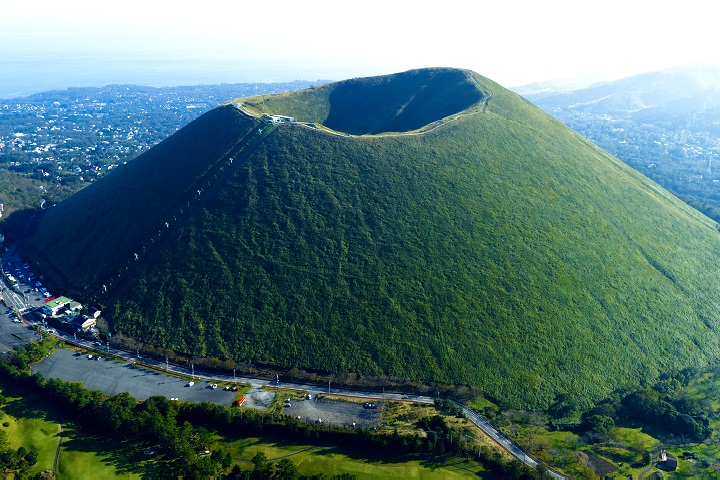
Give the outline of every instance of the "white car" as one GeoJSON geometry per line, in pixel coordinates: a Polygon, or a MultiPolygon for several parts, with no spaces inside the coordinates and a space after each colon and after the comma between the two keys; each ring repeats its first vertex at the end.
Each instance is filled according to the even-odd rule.
{"type": "Polygon", "coordinates": [[[186,386],[188,387],[192,387],[193,386],[195,382],[193,381],[189,381],[191,382],[188,382],[186,386]]]}

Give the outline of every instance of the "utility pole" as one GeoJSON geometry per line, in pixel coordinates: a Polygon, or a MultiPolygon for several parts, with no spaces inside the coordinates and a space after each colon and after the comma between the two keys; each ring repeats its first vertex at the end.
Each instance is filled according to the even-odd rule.
{"type": "Polygon", "coordinates": [[[166,372],[169,371],[169,365],[168,358],[166,355],[166,372]]]}

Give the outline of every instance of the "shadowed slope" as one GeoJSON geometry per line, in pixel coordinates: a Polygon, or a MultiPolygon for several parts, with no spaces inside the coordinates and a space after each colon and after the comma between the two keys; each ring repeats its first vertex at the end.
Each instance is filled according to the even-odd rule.
{"type": "Polygon", "coordinates": [[[74,292],[87,292],[112,281],[126,263],[166,227],[165,223],[182,214],[181,209],[207,184],[202,180],[213,168],[257,123],[230,106],[209,112],[151,150],[109,174],[107,178],[90,185],[57,206],[44,212],[36,235],[24,245],[39,264],[49,283],[74,292]]]}

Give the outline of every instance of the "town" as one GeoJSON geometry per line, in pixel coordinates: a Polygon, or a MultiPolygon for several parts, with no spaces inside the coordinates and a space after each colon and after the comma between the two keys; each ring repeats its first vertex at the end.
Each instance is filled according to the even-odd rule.
{"type": "Polygon", "coordinates": [[[158,143],[203,113],[220,104],[238,97],[306,88],[323,82],[296,81],[283,83],[230,84],[156,88],[127,85],[114,85],[98,88],[79,88],[41,93],[28,97],[0,101],[0,167],[43,182],[38,188],[47,189],[57,184],[71,187],[70,191],[76,191],[114,168],[130,160],[158,143]]]}

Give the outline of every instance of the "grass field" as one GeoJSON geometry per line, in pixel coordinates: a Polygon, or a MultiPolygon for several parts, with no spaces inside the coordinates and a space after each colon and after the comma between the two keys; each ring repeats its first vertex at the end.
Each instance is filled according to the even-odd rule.
{"type": "Polygon", "coordinates": [[[58,463],[57,477],[62,479],[119,478],[135,479],[140,478],[157,478],[162,476],[162,463],[157,457],[149,458],[142,453],[143,446],[137,444],[120,442],[100,437],[86,435],[71,426],[66,433],[68,438],[63,441],[58,463]]]}
{"type": "Polygon", "coordinates": [[[35,450],[38,454],[38,460],[31,473],[52,468],[55,453],[58,442],[60,427],[58,420],[54,415],[44,410],[31,399],[20,397],[12,388],[2,385],[3,395],[7,398],[7,402],[2,409],[5,414],[1,420],[2,428],[7,434],[10,447],[16,449],[21,446],[29,450],[35,450]]]}
{"type": "Polygon", "coordinates": [[[464,458],[419,459],[415,457],[401,457],[369,456],[334,447],[323,447],[271,441],[255,438],[237,439],[223,438],[220,445],[230,452],[243,469],[252,470],[252,464],[248,462],[259,451],[264,452],[270,461],[287,456],[297,466],[301,474],[323,474],[328,476],[348,473],[363,478],[404,479],[439,478],[454,478],[483,477],[485,471],[481,465],[473,461],[466,462],[464,458]]]}
{"type": "MultiPolygon", "coordinates": [[[[138,447],[99,437],[90,436],[78,431],[74,425],[63,423],[63,441],[58,459],[57,478],[67,479],[156,477],[160,472],[156,461],[145,459],[138,447]]],[[[21,446],[39,453],[37,462],[28,472],[29,477],[41,471],[52,470],[56,451],[60,437],[60,420],[56,413],[40,398],[4,381],[0,380],[0,388],[7,401],[2,407],[3,417],[0,421],[0,428],[8,434],[8,440],[11,448],[16,449],[21,446]]]]}

